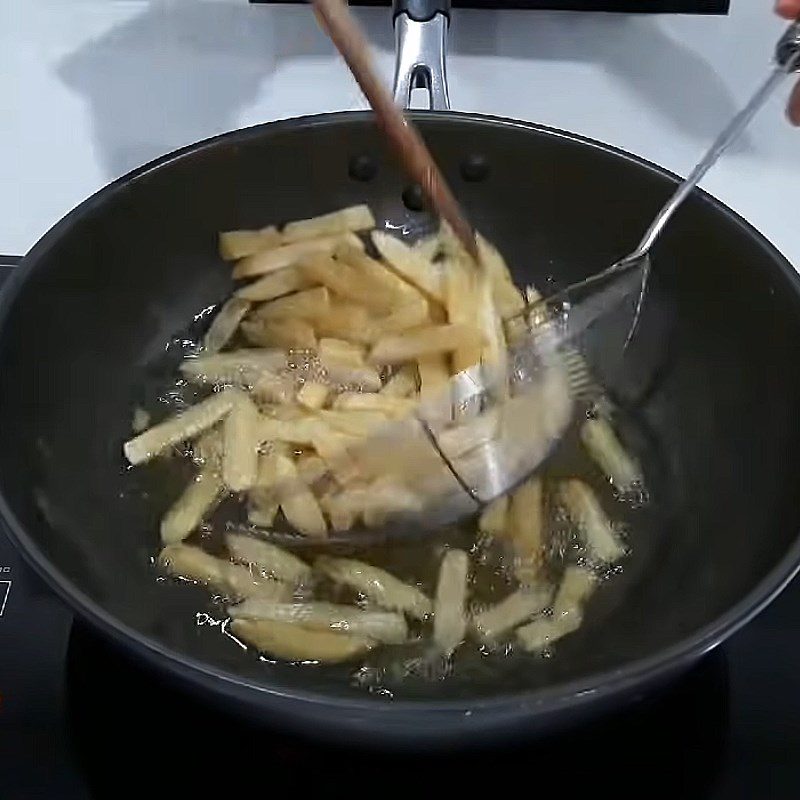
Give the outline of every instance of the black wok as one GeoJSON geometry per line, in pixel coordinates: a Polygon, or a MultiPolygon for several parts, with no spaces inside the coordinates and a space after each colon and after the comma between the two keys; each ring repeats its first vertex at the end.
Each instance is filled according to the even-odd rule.
{"type": "MultiPolygon", "coordinates": [[[[59,222],[28,254],[0,304],[0,510],[13,539],[39,573],[80,616],[141,661],[226,706],[316,735],[403,744],[486,740],[487,735],[549,728],[591,708],[612,704],[683,668],[742,625],[777,593],[796,571],[800,557],[800,504],[795,500],[800,477],[800,281],[789,263],[747,223],[708,195],[698,192],[678,214],[656,251],[656,266],[639,345],[631,355],[619,395],[637,419],[637,429],[658,454],[651,465],[657,501],[670,510],[655,529],[632,533],[635,547],[622,575],[598,592],[581,632],[565,640],[553,660],[503,664],[490,676],[467,674],[442,683],[418,684],[392,701],[350,687],[341,670],[266,664],[194,620],[207,601],[202,589],[155,580],[158,507],[132,496],[120,446],[130,431],[131,410],[170,338],[202,308],[217,303],[231,290],[229,271],[216,254],[216,231],[309,216],[349,204],[367,201],[378,218],[399,226],[425,222],[396,167],[386,155],[369,114],[341,113],[273,123],[223,135],[164,157],[109,185],[59,222]]],[[[565,284],[626,253],[675,184],[675,176],[613,148],[541,126],[474,115],[423,112],[412,115],[476,226],[502,248],[519,283],[565,284]]]]}

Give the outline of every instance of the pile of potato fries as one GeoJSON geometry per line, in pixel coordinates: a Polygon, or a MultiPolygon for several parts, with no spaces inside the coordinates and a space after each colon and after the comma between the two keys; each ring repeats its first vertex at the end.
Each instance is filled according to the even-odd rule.
{"type": "MultiPolygon", "coordinates": [[[[597,584],[593,565],[614,563],[626,549],[592,489],[577,477],[547,489],[537,476],[483,508],[476,530],[509,553],[511,592],[491,607],[470,607],[470,555],[461,549],[447,549],[442,557],[435,588],[406,583],[385,570],[357,560],[319,556],[311,564],[268,541],[263,534],[279,524],[322,543],[331,532],[380,526],[394,514],[419,513],[459,488],[417,425],[420,414],[437,427],[448,456],[468,473],[470,460],[488,442],[510,453],[537,446],[526,431],[534,428],[544,440],[557,434],[572,409],[562,372],[555,368],[539,395],[525,397],[524,415],[484,413],[453,401],[453,379],[477,368],[492,372],[500,392],[506,391],[509,344],[519,335],[526,298],[515,285],[499,252],[479,235],[480,263],[475,263],[447,228],[412,245],[379,229],[368,206],[360,205],[283,226],[221,233],[221,258],[234,262],[233,277],[244,282],[219,309],[197,354],[179,367],[183,378],[208,390],[207,396],[183,412],[148,428],[149,416],[138,409],[134,416],[135,436],[123,445],[128,462],[137,466],[188,442],[197,474],[162,518],[160,564],[172,575],[204,584],[226,600],[231,633],[261,652],[288,661],[337,662],[351,660],[382,644],[398,645],[427,636],[434,652],[449,657],[467,638],[489,645],[513,636],[523,650],[540,651],[581,625],[583,604],[597,584]],[[584,547],[585,561],[566,565],[556,582],[544,561],[547,532],[543,505],[546,491],[566,510],[584,547]],[[227,560],[205,552],[200,528],[226,496],[242,497],[252,531],[226,533],[227,560]],[[367,447],[386,426],[409,425],[390,449],[367,447]],[[351,606],[328,602],[318,586],[341,586],[356,599],[351,606]]],[[[618,490],[626,492],[642,482],[638,464],[624,449],[606,416],[597,414],[583,424],[580,437],[587,452],[618,490]]]]}

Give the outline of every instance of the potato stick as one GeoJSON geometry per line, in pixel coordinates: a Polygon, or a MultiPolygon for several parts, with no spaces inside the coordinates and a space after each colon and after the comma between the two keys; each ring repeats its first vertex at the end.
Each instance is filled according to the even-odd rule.
{"type": "Polygon", "coordinates": [[[160,530],[162,542],[166,545],[179,543],[201,524],[208,512],[215,506],[223,491],[223,486],[215,464],[202,469],[199,474],[192,479],[179,497],[166,513],[161,522],[160,530]]]}
{"type": "Polygon", "coordinates": [[[396,302],[396,295],[377,281],[367,279],[358,271],[343,261],[335,260],[329,256],[317,256],[302,263],[301,269],[308,280],[325,286],[345,300],[354,301],[373,311],[388,312],[396,302]]]}
{"type": "Polygon", "coordinates": [[[417,393],[418,376],[417,367],[413,364],[407,364],[400,368],[383,386],[380,390],[380,394],[384,396],[391,397],[405,398],[417,393]]]}
{"type": "Polygon", "coordinates": [[[507,494],[495,499],[485,507],[480,516],[478,526],[480,532],[493,537],[502,537],[505,531],[507,524],[507,518],[510,499],[507,494]]]}
{"type": "Polygon", "coordinates": [[[389,315],[374,320],[373,325],[376,337],[400,332],[434,322],[433,321],[429,304],[421,297],[412,302],[405,302],[389,315]]]}
{"type": "Polygon", "coordinates": [[[479,233],[476,237],[481,265],[489,277],[496,306],[500,314],[504,319],[519,313],[525,307],[525,301],[514,283],[504,259],[497,249],[483,237],[479,233]]]}
{"type": "Polygon", "coordinates": [[[361,510],[365,525],[369,527],[377,527],[383,525],[389,517],[395,514],[408,513],[418,513],[422,511],[423,503],[419,496],[399,482],[392,476],[382,475],[362,489],[352,491],[345,489],[344,494],[349,495],[361,510]]]}
{"type": "Polygon", "coordinates": [[[297,394],[297,402],[302,406],[310,410],[320,410],[326,403],[330,394],[330,387],[323,383],[312,381],[306,381],[297,394]]]}
{"type": "Polygon", "coordinates": [[[433,638],[436,644],[446,656],[452,653],[464,639],[467,623],[465,611],[469,562],[467,552],[453,549],[446,552],[441,562],[434,605],[433,638]]]}
{"type": "Polygon", "coordinates": [[[221,257],[226,260],[235,260],[246,257],[263,250],[275,247],[281,244],[282,238],[274,226],[270,226],[257,230],[235,230],[219,233],[219,252],[221,257]]]}
{"type": "MultiPolygon", "coordinates": [[[[477,324],[479,315],[477,289],[477,272],[471,265],[458,259],[452,259],[446,264],[444,272],[445,278],[447,315],[449,323],[465,326],[477,324]]],[[[480,343],[472,341],[454,350],[452,357],[453,372],[460,372],[480,363],[481,355],[480,343]]]]}
{"type": "Polygon", "coordinates": [[[485,274],[480,274],[477,278],[477,314],[480,328],[484,337],[485,345],[481,353],[481,362],[485,370],[492,370],[488,378],[489,382],[503,392],[500,396],[506,396],[508,384],[508,350],[502,320],[492,296],[491,286],[485,274]]]}
{"type": "Polygon", "coordinates": [[[441,244],[439,234],[437,233],[420,239],[414,243],[412,249],[417,253],[432,263],[439,253],[441,244]]]}
{"type": "Polygon", "coordinates": [[[405,302],[412,302],[421,295],[418,290],[400,278],[384,264],[366,255],[363,248],[354,248],[349,242],[341,242],[334,252],[337,259],[351,266],[355,271],[360,281],[374,288],[376,292],[387,292],[393,297],[396,304],[401,305],[405,302]]]}
{"type": "Polygon", "coordinates": [[[327,288],[323,286],[319,286],[275,299],[259,306],[252,313],[250,319],[257,320],[277,321],[292,318],[299,318],[313,321],[315,316],[326,313],[330,306],[330,297],[327,288]]]}
{"type": "Polygon", "coordinates": [[[135,407],[133,415],[131,429],[132,427],[132,432],[137,434],[142,432],[150,426],[151,416],[149,412],[140,407],[135,407]]]}
{"type": "Polygon", "coordinates": [[[287,375],[276,375],[269,373],[265,373],[252,385],[251,392],[252,396],[258,401],[263,402],[285,404],[291,403],[295,392],[293,379],[287,375]]]}
{"type": "Polygon", "coordinates": [[[325,410],[319,411],[319,418],[334,430],[355,437],[364,438],[376,429],[387,424],[387,416],[379,411],[351,411],[325,410]]]}
{"type": "Polygon", "coordinates": [[[341,339],[326,337],[320,339],[318,347],[318,355],[322,359],[330,358],[340,363],[358,367],[363,366],[365,362],[366,352],[363,346],[359,344],[355,344],[341,339]]]}
{"type": "Polygon", "coordinates": [[[223,449],[222,472],[223,481],[232,492],[244,491],[256,483],[258,464],[259,433],[261,417],[252,401],[244,392],[237,392],[233,406],[223,422],[223,449]]]}
{"type": "Polygon", "coordinates": [[[382,337],[373,346],[368,359],[372,364],[397,364],[427,356],[473,347],[480,348],[483,344],[483,338],[479,330],[470,325],[443,324],[426,326],[399,334],[382,337]]]}
{"type": "Polygon", "coordinates": [[[343,237],[323,237],[316,239],[299,241],[274,248],[262,250],[238,261],[232,273],[235,279],[258,276],[296,265],[311,256],[319,254],[331,254],[339,243],[343,240],[348,242],[351,246],[357,249],[364,246],[354,234],[347,234],[343,237]]]}
{"type": "Polygon", "coordinates": [[[329,355],[320,356],[320,361],[327,374],[328,378],[331,382],[340,386],[354,386],[368,392],[378,392],[382,386],[380,375],[376,368],[368,365],[360,366],[353,366],[329,355]]]}
{"type": "Polygon", "coordinates": [[[259,442],[285,442],[305,446],[313,446],[322,425],[319,420],[308,418],[289,421],[263,416],[259,420],[256,438],[259,442]]]}
{"type": "Polygon", "coordinates": [[[393,397],[378,393],[343,392],[336,397],[333,404],[334,410],[373,411],[377,411],[391,418],[402,418],[412,414],[418,403],[414,399],[393,397]]]}
{"type": "Polygon", "coordinates": [[[588,551],[596,558],[604,562],[611,563],[618,560],[624,555],[625,549],[593,491],[587,484],[577,479],[571,479],[561,483],[559,487],[560,497],[570,518],[577,528],[588,551]]]}
{"type": "Polygon", "coordinates": [[[280,505],[276,502],[270,502],[263,499],[264,493],[261,489],[250,490],[248,496],[250,503],[248,510],[248,522],[252,525],[263,528],[272,528],[280,505]]]}
{"type": "Polygon", "coordinates": [[[270,543],[251,536],[240,534],[230,533],[225,536],[227,548],[235,560],[249,563],[270,577],[292,584],[299,584],[307,581],[311,574],[311,568],[304,562],[287,551],[270,543]]]}
{"type": "Polygon", "coordinates": [[[351,508],[341,493],[331,494],[324,494],[320,499],[320,504],[327,515],[333,530],[339,532],[344,532],[350,530],[357,520],[357,512],[351,508]]]}
{"type": "Polygon", "coordinates": [[[521,583],[528,584],[535,579],[541,566],[543,554],[543,494],[542,483],[539,478],[531,478],[521,485],[511,496],[506,527],[503,537],[511,541],[515,554],[515,574],[521,583]]]}
{"type": "Polygon", "coordinates": [[[258,319],[254,320],[244,320],[240,327],[245,337],[250,343],[264,347],[279,347],[289,349],[314,349],[317,345],[317,341],[313,326],[309,322],[299,319],[281,319],[272,321],[258,319]]]}
{"type": "Polygon", "coordinates": [[[325,236],[331,236],[370,229],[375,227],[375,219],[368,206],[363,204],[349,207],[333,212],[307,219],[287,223],[280,233],[286,243],[325,236]]]}
{"type": "Polygon", "coordinates": [[[516,633],[518,642],[528,651],[541,651],[554,642],[579,628],[583,620],[583,606],[591,593],[597,587],[597,581],[590,571],[570,565],[565,571],[563,579],[554,603],[552,617],[538,619],[518,629],[516,633]]]}
{"type": "Polygon", "coordinates": [[[278,487],[280,507],[288,523],[303,535],[318,538],[327,536],[327,525],[317,501],[313,494],[299,478],[295,464],[290,458],[281,454],[275,455],[279,481],[286,484],[282,487],[278,487]]]}
{"type": "Polygon", "coordinates": [[[417,587],[406,583],[386,571],[360,561],[350,559],[321,556],[314,563],[314,567],[322,572],[335,582],[348,586],[362,594],[369,600],[384,608],[395,611],[401,611],[416,619],[422,619],[432,612],[432,602],[417,587]]]}
{"type": "Polygon", "coordinates": [[[246,565],[224,562],[223,573],[226,593],[233,599],[249,599],[262,602],[287,602],[291,600],[294,592],[293,587],[284,582],[254,574],[246,565]]]}
{"type": "Polygon", "coordinates": [[[525,588],[515,591],[497,604],[474,616],[472,622],[481,639],[485,642],[493,642],[509,630],[516,627],[533,616],[543,611],[550,603],[552,596],[552,590],[546,586],[535,588],[525,588]]]}
{"type": "Polygon", "coordinates": [[[214,425],[230,411],[234,401],[234,395],[228,391],[215,394],[181,413],[158,424],[126,442],[123,447],[124,453],[129,462],[134,465],[148,461],[166,449],[182,441],[193,438],[214,425]]]}
{"type": "Polygon", "coordinates": [[[285,352],[275,349],[252,348],[189,358],[180,363],[180,371],[189,380],[202,383],[222,383],[246,386],[253,384],[266,373],[273,374],[287,365],[285,352]]]}
{"type": "Polygon", "coordinates": [[[440,273],[437,268],[419,247],[410,247],[400,240],[383,231],[373,231],[371,235],[373,243],[380,254],[385,261],[395,273],[429,297],[440,303],[444,303],[445,299],[440,273]]]}
{"type": "Polygon", "coordinates": [[[419,357],[417,360],[420,383],[420,398],[424,404],[445,400],[449,400],[449,392],[447,392],[447,398],[443,398],[444,393],[446,392],[450,375],[445,355],[440,354],[419,357]]]}
{"type": "Polygon", "coordinates": [[[235,598],[244,598],[251,597],[260,601],[281,602],[290,598],[292,591],[291,587],[278,581],[266,578],[256,578],[246,567],[216,558],[196,547],[179,544],[174,544],[163,548],[158,557],[159,563],[170,575],[205,584],[217,591],[235,598]]]}
{"type": "Polygon", "coordinates": [[[397,644],[404,642],[408,637],[408,630],[404,617],[398,613],[365,611],[355,606],[338,605],[325,602],[293,603],[278,603],[253,599],[229,608],[229,613],[233,619],[260,619],[299,625],[305,628],[329,630],[368,637],[384,643],[397,644]]]}
{"type": "Polygon", "coordinates": [[[364,307],[353,303],[332,302],[330,308],[327,312],[316,317],[311,321],[317,334],[321,336],[336,337],[358,343],[369,344],[373,342],[376,337],[375,327],[369,314],[364,307]]]}
{"type": "Polygon", "coordinates": [[[590,456],[609,479],[614,486],[623,492],[630,492],[642,479],[641,472],[636,461],[626,452],[610,424],[605,419],[599,418],[587,419],[581,427],[580,432],[580,438],[590,456]]]}
{"type": "Polygon", "coordinates": [[[269,301],[290,293],[308,288],[313,285],[299,267],[291,267],[267,274],[254,282],[242,287],[235,292],[235,297],[252,302],[269,301]]]}
{"type": "Polygon", "coordinates": [[[234,297],[223,304],[215,316],[203,340],[203,351],[210,354],[218,353],[233,336],[242,320],[250,309],[250,302],[234,297]]]}
{"type": "Polygon", "coordinates": [[[298,458],[296,462],[296,466],[300,480],[310,486],[322,478],[328,471],[327,466],[322,458],[318,456],[308,454],[298,458]]]}
{"type": "Polygon", "coordinates": [[[196,438],[192,443],[192,455],[193,461],[201,466],[213,465],[219,468],[221,464],[221,458],[223,450],[221,431],[217,426],[206,431],[196,438]]]}
{"type": "Polygon", "coordinates": [[[308,630],[295,625],[273,621],[236,619],[231,624],[232,633],[246,643],[273,657],[287,661],[318,662],[335,664],[350,660],[369,651],[376,645],[375,641],[365,637],[320,630],[308,630]]]}

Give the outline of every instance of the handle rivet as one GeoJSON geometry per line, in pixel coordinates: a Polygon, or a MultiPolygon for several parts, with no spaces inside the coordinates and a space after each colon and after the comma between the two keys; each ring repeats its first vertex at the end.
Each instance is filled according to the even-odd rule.
{"type": "Polygon", "coordinates": [[[365,182],[370,181],[375,178],[378,172],[378,165],[376,161],[372,156],[365,154],[360,154],[350,158],[348,166],[348,173],[351,179],[358,181],[365,182]]]}
{"type": "Polygon", "coordinates": [[[478,182],[486,180],[489,174],[490,170],[488,162],[486,158],[479,154],[472,154],[465,157],[461,163],[460,170],[461,176],[465,182],[478,182]]]}

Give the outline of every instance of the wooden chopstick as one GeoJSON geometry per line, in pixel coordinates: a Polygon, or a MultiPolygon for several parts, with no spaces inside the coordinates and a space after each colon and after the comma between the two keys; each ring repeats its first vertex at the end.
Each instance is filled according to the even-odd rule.
{"type": "Polygon", "coordinates": [[[415,126],[407,120],[379,79],[373,68],[369,45],[363,31],[343,0],[312,0],[317,19],[341,54],[376,115],[377,121],[410,177],[419,184],[434,210],[449,223],[455,234],[473,258],[479,259],[474,232],[415,126]]]}

